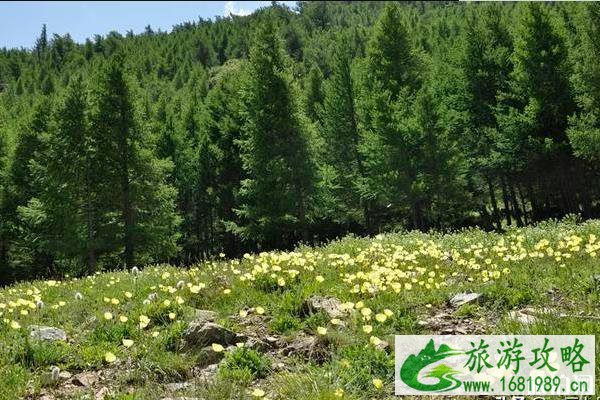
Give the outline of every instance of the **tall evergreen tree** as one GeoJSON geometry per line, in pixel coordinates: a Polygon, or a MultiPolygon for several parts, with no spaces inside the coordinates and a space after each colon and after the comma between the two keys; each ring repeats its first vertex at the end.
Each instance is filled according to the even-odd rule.
{"type": "Polygon", "coordinates": [[[396,218],[407,211],[407,194],[411,183],[408,175],[409,151],[406,141],[399,129],[403,122],[399,119],[405,116],[418,83],[417,60],[414,54],[397,5],[389,4],[383,10],[373,30],[367,49],[366,62],[363,68],[364,82],[361,99],[361,118],[364,140],[361,149],[364,155],[367,178],[361,188],[362,196],[371,203],[376,226],[384,221],[396,218]]]}
{"type": "Polygon", "coordinates": [[[313,66],[310,70],[306,79],[305,89],[306,95],[305,104],[306,102],[306,114],[312,121],[316,121],[318,117],[318,110],[323,101],[323,90],[322,85],[323,77],[321,71],[317,66],[313,66]]]}
{"type": "Polygon", "coordinates": [[[248,177],[242,183],[242,204],[238,211],[243,220],[237,231],[246,239],[260,238],[265,247],[282,247],[291,245],[296,240],[302,238],[307,239],[310,214],[310,199],[314,190],[315,173],[307,137],[302,125],[297,103],[286,68],[279,38],[272,22],[266,21],[258,28],[250,54],[243,91],[244,138],[242,148],[243,167],[248,177]]]}
{"type": "Polygon", "coordinates": [[[503,197],[506,209],[511,208],[518,225],[523,225],[524,205],[518,201],[519,182],[527,188],[533,219],[548,218],[552,209],[558,208],[572,212],[579,212],[576,198],[583,182],[577,178],[565,173],[574,167],[566,134],[568,118],[575,110],[569,79],[570,72],[564,40],[553,23],[550,12],[543,4],[531,3],[523,6],[515,35],[513,58],[514,68],[511,74],[511,86],[508,94],[504,96],[497,113],[500,134],[498,142],[510,179],[506,178],[502,184],[503,197]]]}
{"type": "Polygon", "coordinates": [[[600,160],[600,64],[597,60],[600,60],[600,3],[589,3],[586,8],[585,18],[582,25],[582,40],[577,52],[577,61],[574,82],[577,93],[577,98],[581,111],[577,116],[572,118],[570,122],[569,137],[576,154],[581,157],[594,161],[600,160]]]}
{"type": "Polygon", "coordinates": [[[44,153],[45,145],[43,138],[47,133],[52,104],[51,99],[45,97],[37,101],[27,123],[22,127],[17,139],[12,161],[8,172],[9,188],[5,200],[5,217],[8,225],[9,235],[11,239],[10,256],[13,267],[13,276],[18,279],[27,276],[39,276],[46,275],[51,272],[53,259],[51,254],[47,252],[43,245],[27,240],[26,234],[30,229],[19,216],[19,209],[38,196],[40,189],[34,169],[35,163],[40,155],[44,153]]]}
{"type": "Polygon", "coordinates": [[[389,3],[383,10],[374,28],[368,44],[366,57],[369,65],[370,83],[376,84],[372,88],[387,91],[392,101],[397,100],[402,90],[408,87],[415,87],[418,81],[417,64],[407,31],[402,20],[400,8],[397,4],[389,3]]]}
{"type": "Polygon", "coordinates": [[[358,127],[358,119],[355,102],[356,92],[351,69],[351,56],[345,40],[342,38],[340,50],[334,54],[331,67],[331,75],[324,85],[324,98],[320,116],[322,123],[322,134],[325,140],[324,160],[334,172],[332,187],[337,208],[335,218],[344,223],[370,225],[368,208],[366,202],[361,198],[359,188],[360,181],[365,178],[365,170],[363,157],[359,150],[361,140],[358,127]]]}
{"type": "MultiPolygon", "coordinates": [[[[497,228],[501,229],[501,217],[496,194],[496,188],[506,170],[506,165],[500,162],[499,149],[496,145],[497,133],[496,111],[499,96],[509,90],[509,76],[511,69],[512,39],[503,20],[502,5],[491,4],[471,15],[465,28],[462,53],[459,59],[463,85],[456,85],[456,81],[449,84],[458,86],[459,94],[466,113],[463,127],[462,144],[467,155],[470,171],[470,179],[475,182],[481,178],[483,209],[488,202],[491,206],[493,220],[497,228]]],[[[477,192],[476,187],[471,192],[477,192]]]]}
{"type": "Polygon", "coordinates": [[[126,266],[134,266],[137,260],[152,259],[158,256],[168,257],[174,254],[177,249],[176,242],[177,238],[176,229],[180,219],[173,210],[176,190],[165,182],[166,174],[171,167],[171,162],[157,159],[152,149],[153,137],[138,120],[135,115],[128,84],[121,66],[117,59],[113,59],[101,68],[96,78],[97,84],[93,89],[91,100],[90,127],[94,139],[98,146],[97,151],[102,155],[97,172],[102,178],[98,186],[102,195],[101,202],[108,206],[108,211],[104,216],[104,227],[103,231],[104,244],[113,251],[118,247],[123,246],[123,261],[126,266]],[[114,213],[118,215],[118,219],[111,217],[114,213]]]}
{"type": "Polygon", "coordinates": [[[43,243],[49,253],[53,253],[55,262],[67,262],[71,260],[87,264],[87,273],[93,273],[96,269],[96,230],[98,226],[98,217],[101,207],[97,185],[98,177],[96,173],[99,166],[98,152],[88,130],[86,115],[86,92],[81,78],[76,76],[56,104],[45,138],[45,149],[33,166],[40,192],[19,210],[21,217],[29,228],[27,233],[31,242],[43,243]]]}
{"type": "Polygon", "coordinates": [[[199,175],[197,213],[203,213],[204,219],[211,222],[203,224],[209,228],[213,252],[217,251],[232,255],[238,254],[240,250],[237,238],[230,228],[240,221],[234,210],[238,207],[240,186],[244,175],[240,153],[240,140],[242,140],[242,126],[244,122],[240,112],[242,105],[239,96],[244,64],[241,60],[232,60],[217,69],[211,79],[212,89],[206,97],[200,120],[201,137],[198,153],[199,175]]]}

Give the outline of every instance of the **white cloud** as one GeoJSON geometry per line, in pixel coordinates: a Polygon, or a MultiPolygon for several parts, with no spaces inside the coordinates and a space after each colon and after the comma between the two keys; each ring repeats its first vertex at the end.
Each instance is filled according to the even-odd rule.
{"type": "Polygon", "coordinates": [[[227,1],[225,4],[225,15],[227,16],[231,15],[240,16],[245,16],[250,14],[252,13],[248,10],[241,8],[237,8],[236,6],[236,2],[234,1],[227,1]]]}

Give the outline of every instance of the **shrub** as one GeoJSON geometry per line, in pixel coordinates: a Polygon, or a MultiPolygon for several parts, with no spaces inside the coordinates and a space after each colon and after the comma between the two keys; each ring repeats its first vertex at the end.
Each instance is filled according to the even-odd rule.
{"type": "Polygon", "coordinates": [[[228,353],[222,366],[221,369],[224,373],[230,373],[233,371],[245,370],[249,372],[253,378],[265,378],[270,368],[270,360],[254,350],[244,347],[238,348],[228,353]]]}

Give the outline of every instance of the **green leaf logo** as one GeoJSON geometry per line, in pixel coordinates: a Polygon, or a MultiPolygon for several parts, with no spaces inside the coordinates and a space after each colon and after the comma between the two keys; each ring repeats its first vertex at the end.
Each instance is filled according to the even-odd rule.
{"type": "Polygon", "coordinates": [[[459,372],[444,364],[440,364],[425,374],[425,377],[437,378],[438,382],[434,384],[425,384],[419,381],[419,375],[422,370],[430,365],[435,363],[448,357],[464,354],[462,350],[453,349],[443,343],[436,351],[434,342],[432,338],[425,347],[417,355],[411,354],[404,362],[400,371],[400,377],[403,382],[410,387],[419,391],[438,392],[449,391],[457,388],[463,383],[454,376],[459,372]]]}

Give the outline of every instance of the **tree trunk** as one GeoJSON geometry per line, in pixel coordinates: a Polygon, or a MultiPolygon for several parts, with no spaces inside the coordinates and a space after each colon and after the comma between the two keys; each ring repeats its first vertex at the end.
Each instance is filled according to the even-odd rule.
{"type": "Polygon", "coordinates": [[[516,190],[517,190],[517,194],[520,199],[522,209],[523,213],[524,222],[526,225],[530,223],[529,214],[527,211],[527,204],[526,199],[520,185],[517,185],[516,190]]]}
{"type": "Polygon", "coordinates": [[[135,265],[134,252],[134,239],[133,228],[134,230],[133,212],[131,198],[131,189],[129,171],[129,145],[128,141],[129,129],[126,121],[122,121],[121,131],[119,136],[121,148],[121,187],[123,199],[122,208],[122,217],[124,225],[124,259],[126,267],[130,268],[135,265]]]}
{"type": "Polygon", "coordinates": [[[514,185],[512,182],[508,184],[512,205],[513,203],[514,216],[518,227],[520,227],[524,226],[523,221],[521,215],[521,211],[515,192],[514,185]]]}
{"type": "Polygon", "coordinates": [[[502,197],[503,195],[504,210],[505,218],[506,216],[507,225],[512,225],[511,214],[509,198],[507,191],[505,178],[503,177],[502,177],[501,181],[502,197]]]}
{"type": "Polygon", "coordinates": [[[91,209],[86,210],[87,240],[87,256],[88,270],[88,274],[94,274],[96,271],[96,262],[95,241],[93,229],[92,214],[91,209]]]}
{"type": "Polygon", "coordinates": [[[494,189],[493,184],[491,177],[487,176],[486,175],[486,179],[488,187],[490,197],[490,201],[492,206],[493,214],[493,219],[497,230],[501,230],[501,220],[494,189]]]}

